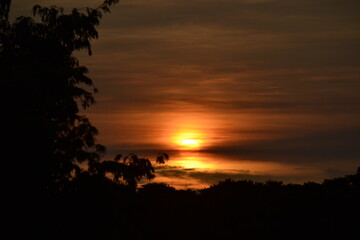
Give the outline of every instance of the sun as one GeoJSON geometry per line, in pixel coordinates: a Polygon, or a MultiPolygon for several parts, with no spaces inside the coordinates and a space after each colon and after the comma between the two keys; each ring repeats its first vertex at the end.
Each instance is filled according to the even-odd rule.
{"type": "Polygon", "coordinates": [[[198,146],[198,141],[197,141],[193,139],[186,139],[181,142],[182,145],[191,146],[198,146]]]}
{"type": "Polygon", "coordinates": [[[199,150],[203,147],[204,141],[204,134],[199,131],[193,131],[195,130],[191,131],[180,131],[173,135],[171,141],[173,145],[176,149],[183,150],[199,150]]]}
{"type": "Polygon", "coordinates": [[[180,145],[183,150],[193,150],[198,149],[200,145],[198,140],[192,139],[184,139],[180,141],[180,145]]]}

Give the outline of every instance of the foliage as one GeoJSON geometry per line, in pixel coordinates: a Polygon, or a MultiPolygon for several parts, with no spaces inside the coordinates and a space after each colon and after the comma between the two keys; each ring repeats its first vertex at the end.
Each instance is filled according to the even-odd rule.
{"type": "MultiPolygon", "coordinates": [[[[89,174],[104,174],[108,172],[113,173],[115,182],[122,178],[124,182],[135,187],[138,180],[145,176],[149,179],[154,178],[153,169],[149,160],[140,158],[134,155],[126,157],[121,164],[116,157],[114,161],[101,161],[105,151],[105,147],[96,141],[97,130],[85,115],[80,115],[80,110],[88,108],[95,103],[94,94],[98,91],[93,82],[87,75],[88,69],[80,64],[78,59],[74,55],[75,51],[87,50],[88,54],[92,55],[91,41],[98,38],[97,28],[103,15],[110,12],[110,7],[116,4],[119,0],[105,0],[96,8],[72,9],[71,13],[65,13],[63,8],[54,6],[44,7],[37,5],[33,7],[33,17],[20,16],[12,24],[7,20],[11,1],[1,1],[0,10],[0,54],[1,90],[3,94],[0,99],[4,106],[4,117],[2,126],[8,126],[3,131],[5,139],[7,139],[6,148],[12,153],[12,162],[9,167],[17,173],[22,182],[29,181],[56,190],[61,190],[66,182],[76,177],[83,171],[86,164],[89,174]],[[20,147],[23,151],[19,152],[20,147]]],[[[159,161],[164,162],[168,157],[160,157],[166,155],[160,155],[159,161]]]]}
{"type": "Polygon", "coordinates": [[[246,180],[237,180],[227,179],[195,193],[191,194],[183,190],[176,190],[165,184],[158,184],[150,183],[138,189],[139,208],[143,202],[163,203],[155,208],[143,208],[139,209],[142,218],[146,219],[139,231],[158,236],[158,239],[269,239],[330,239],[334,238],[343,239],[349,239],[357,234],[360,221],[358,217],[360,213],[360,187],[359,183],[360,169],[354,174],[325,180],[321,183],[287,184],[272,180],[264,182],[257,182],[246,180]],[[158,230],[159,222],[161,222],[162,229],[158,230]]]}
{"type": "MultiPolygon", "coordinates": [[[[139,158],[137,155],[133,154],[126,156],[121,160],[122,155],[120,154],[115,157],[113,161],[103,161],[95,167],[96,170],[100,175],[105,176],[107,172],[112,174],[112,178],[114,182],[121,182],[121,180],[126,184],[132,188],[136,188],[138,180],[139,182],[145,176],[149,181],[155,177],[154,173],[155,171],[149,159],[145,158],[139,158]]],[[[166,162],[169,158],[168,154],[164,153],[159,153],[157,157],[156,162],[162,164],[166,162]]]]}

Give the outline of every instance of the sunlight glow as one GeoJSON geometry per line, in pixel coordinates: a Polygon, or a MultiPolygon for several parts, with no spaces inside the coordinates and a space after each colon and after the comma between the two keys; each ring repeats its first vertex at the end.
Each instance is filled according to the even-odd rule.
{"type": "Polygon", "coordinates": [[[176,145],[178,149],[183,150],[197,150],[201,148],[203,141],[203,134],[199,133],[201,132],[189,131],[180,131],[173,137],[172,142],[176,145]]]}
{"type": "Polygon", "coordinates": [[[164,145],[166,144],[168,149],[177,150],[194,151],[203,150],[211,146],[219,144],[223,140],[218,135],[217,129],[221,128],[220,123],[213,115],[209,114],[203,114],[206,110],[201,108],[195,107],[192,105],[187,105],[185,114],[173,113],[169,113],[165,118],[170,120],[164,125],[162,134],[164,143],[164,145]],[[186,112],[191,111],[188,113],[186,112]]]}
{"type": "Polygon", "coordinates": [[[193,146],[198,145],[198,142],[196,140],[192,139],[186,139],[181,142],[182,145],[186,145],[193,146]]]}
{"type": "Polygon", "coordinates": [[[195,156],[187,156],[189,157],[184,157],[178,160],[175,160],[173,164],[177,166],[180,166],[187,169],[212,169],[215,167],[214,164],[202,159],[195,156]]]}

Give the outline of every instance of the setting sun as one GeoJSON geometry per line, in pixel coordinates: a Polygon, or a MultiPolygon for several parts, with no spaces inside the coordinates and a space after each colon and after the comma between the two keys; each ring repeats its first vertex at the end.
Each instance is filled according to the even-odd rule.
{"type": "Polygon", "coordinates": [[[196,140],[190,139],[186,139],[182,141],[181,144],[183,145],[194,146],[198,145],[198,142],[196,140]]]}
{"type": "Polygon", "coordinates": [[[180,130],[175,133],[172,134],[171,142],[176,149],[183,150],[198,150],[202,148],[204,144],[205,136],[206,138],[205,134],[198,130],[193,129],[189,130],[185,129],[184,130],[180,130]]]}
{"type": "Polygon", "coordinates": [[[191,139],[183,139],[185,140],[181,140],[180,144],[183,148],[188,149],[194,149],[199,147],[199,142],[197,140],[191,139]]]}

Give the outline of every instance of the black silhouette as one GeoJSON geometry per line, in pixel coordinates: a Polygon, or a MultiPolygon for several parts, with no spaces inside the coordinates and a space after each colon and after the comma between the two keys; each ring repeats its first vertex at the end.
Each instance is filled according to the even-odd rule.
{"type": "MultiPolygon", "coordinates": [[[[96,29],[103,14],[110,12],[110,7],[119,0],[106,0],[97,8],[74,9],[67,15],[62,8],[54,6],[48,8],[37,5],[33,7],[34,18],[21,16],[11,24],[8,19],[11,1],[0,1],[0,62],[2,117],[1,121],[3,142],[2,164],[4,171],[3,177],[6,181],[6,196],[9,213],[7,216],[9,224],[24,227],[25,231],[14,231],[14,235],[21,233],[52,239],[45,231],[48,221],[48,213],[59,206],[53,197],[73,189],[70,185],[77,179],[105,178],[106,173],[112,173],[114,182],[122,181],[133,189],[141,178],[146,177],[151,180],[154,176],[154,170],[149,160],[132,155],[125,157],[121,163],[118,156],[114,161],[101,160],[106,148],[96,142],[97,130],[85,116],[79,114],[80,108],[87,108],[95,103],[94,94],[97,90],[91,79],[86,76],[88,69],[80,64],[73,52],[86,49],[91,56],[91,40],[99,37],[96,29]]],[[[168,159],[168,155],[164,153],[158,155],[157,162],[162,164],[168,159]]]]}
{"type": "MultiPolygon", "coordinates": [[[[98,92],[91,79],[86,76],[87,68],[80,65],[78,60],[73,56],[73,51],[85,49],[91,54],[91,48],[90,41],[98,36],[96,29],[102,14],[109,11],[109,7],[118,1],[106,1],[96,9],[87,8],[83,13],[74,8],[70,14],[64,14],[62,8],[54,7],[48,8],[37,5],[32,10],[36,19],[28,17],[18,17],[13,24],[8,23],[6,17],[1,26],[1,65],[3,97],[5,121],[3,125],[6,138],[10,140],[9,148],[13,150],[16,157],[13,162],[18,161],[19,166],[26,166],[23,173],[18,177],[36,173],[36,180],[31,176],[25,176],[29,179],[36,181],[35,185],[58,190],[62,188],[62,184],[81,172],[79,163],[88,162],[90,172],[95,171],[93,167],[100,159],[105,150],[104,146],[96,143],[97,130],[85,116],[79,115],[79,107],[86,108],[95,103],[93,93],[98,92]],[[20,145],[24,149],[20,151],[20,156],[16,156],[20,145]]],[[[3,11],[10,9],[7,4],[3,11]]]]}

